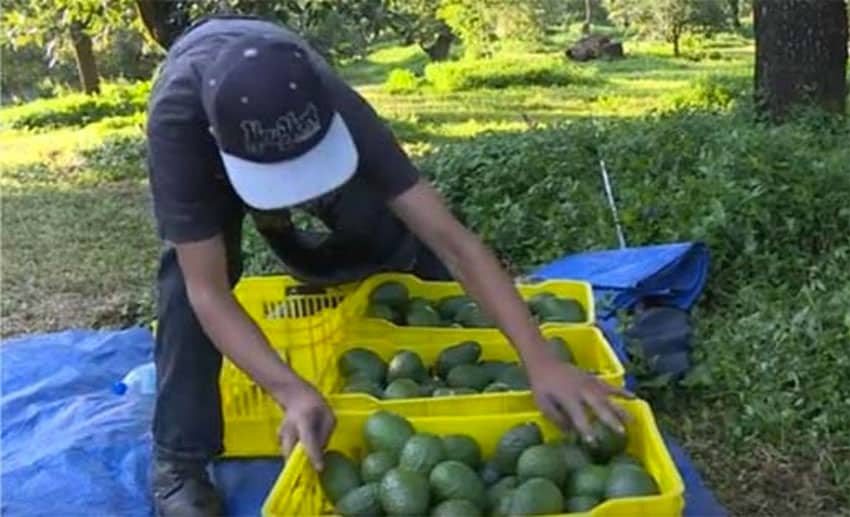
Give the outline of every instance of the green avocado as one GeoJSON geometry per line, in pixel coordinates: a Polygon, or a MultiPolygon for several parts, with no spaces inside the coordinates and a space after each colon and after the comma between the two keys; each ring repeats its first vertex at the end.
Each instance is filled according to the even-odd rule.
{"type": "Polygon", "coordinates": [[[544,323],[583,323],[586,319],[586,314],[582,306],[574,299],[551,298],[543,301],[539,304],[538,314],[544,323]]]}
{"type": "Polygon", "coordinates": [[[371,318],[376,318],[386,320],[392,322],[396,322],[398,318],[397,312],[391,306],[380,304],[370,304],[365,315],[371,318]]]}
{"type": "Polygon", "coordinates": [[[399,468],[412,471],[427,476],[436,465],[446,459],[446,450],[442,439],[435,435],[428,433],[416,433],[405,444],[401,451],[399,458],[399,468]]]}
{"type": "Polygon", "coordinates": [[[351,490],[340,499],[336,504],[336,510],[342,517],[370,517],[382,514],[379,496],[379,483],[372,482],[351,490]]]}
{"type": "Polygon", "coordinates": [[[379,284],[370,294],[370,303],[384,305],[397,309],[407,304],[409,297],[409,292],[406,286],[399,282],[393,281],[390,281],[379,284]]]}
{"type": "Polygon", "coordinates": [[[592,459],[586,451],[577,445],[573,444],[560,444],[558,448],[568,472],[568,473],[572,473],[592,463],[592,459]]]}
{"type": "Polygon", "coordinates": [[[518,365],[510,365],[496,378],[496,382],[504,384],[508,386],[513,390],[526,390],[530,389],[530,384],[526,373],[522,367],[518,365]]]}
{"type": "Polygon", "coordinates": [[[478,507],[470,501],[461,499],[453,499],[442,502],[432,510],[431,517],[480,517],[483,515],[478,507]]]}
{"type": "Polygon", "coordinates": [[[443,319],[453,321],[457,313],[463,306],[474,302],[471,298],[465,295],[456,295],[442,298],[437,303],[437,308],[440,315],[443,319]]]}
{"type": "Polygon", "coordinates": [[[493,360],[480,361],[479,366],[488,376],[491,381],[499,377],[500,374],[511,365],[505,361],[493,360]]]}
{"type": "Polygon", "coordinates": [[[446,377],[446,381],[449,386],[455,388],[468,388],[480,391],[484,389],[490,382],[489,376],[476,364],[460,364],[451,369],[446,377]]]}
{"type": "Polygon", "coordinates": [[[399,468],[395,468],[386,473],[380,484],[379,497],[382,506],[385,512],[390,515],[405,515],[414,516],[425,515],[429,509],[430,493],[428,479],[419,473],[399,468]]]}
{"type": "Polygon", "coordinates": [[[459,461],[466,464],[472,468],[477,469],[481,463],[482,454],[478,442],[469,436],[458,434],[444,435],[442,438],[446,453],[446,460],[452,460],[459,461]]]}
{"type": "Polygon", "coordinates": [[[554,355],[556,357],[563,362],[571,363],[575,362],[573,355],[568,346],[565,340],[559,337],[552,337],[545,341],[548,348],[554,355]]]}
{"type": "Polygon", "coordinates": [[[504,383],[500,382],[493,382],[486,386],[482,393],[488,393],[507,392],[512,391],[512,388],[508,385],[504,383]]]}
{"type": "Polygon", "coordinates": [[[515,425],[501,436],[497,443],[494,455],[492,459],[500,473],[507,475],[516,473],[517,461],[524,450],[532,446],[541,444],[543,441],[541,431],[537,423],[531,422],[515,425]]]}
{"type": "Polygon", "coordinates": [[[401,350],[392,357],[389,362],[387,372],[387,381],[390,382],[400,378],[409,378],[419,383],[427,377],[427,371],[420,356],[414,352],[409,350],[401,350]]]}
{"type": "Polygon", "coordinates": [[[564,505],[564,510],[569,513],[581,513],[589,511],[602,502],[599,498],[591,496],[574,496],[566,499],[564,505]]]}
{"type": "Polygon", "coordinates": [[[482,349],[479,343],[472,341],[467,341],[443,349],[438,356],[435,367],[437,373],[440,377],[445,379],[451,369],[462,364],[473,364],[477,362],[481,354],[482,349]]]}
{"type": "Polygon", "coordinates": [[[368,417],[364,424],[363,433],[366,443],[370,451],[378,451],[382,450],[389,451],[397,455],[414,432],[412,425],[403,417],[385,410],[379,410],[368,417]]]}
{"type": "Polygon", "coordinates": [[[397,456],[393,453],[389,451],[377,451],[367,455],[361,463],[361,477],[365,483],[379,482],[388,471],[396,467],[398,463],[397,456]]]}
{"type": "Polygon", "coordinates": [[[503,478],[502,478],[492,485],[487,490],[487,498],[491,508],[496,508],[498,505],[504,494],[515,489],[518,485],[518,479],[514,476],[508,476],[503,478]]]}
{"type": "Polygon", "coordinates": [[[508,517],[512,515],[511,508],[516,489],[508,489],[500,497],[497,503],[493,506],[491,515],[494,517],[508,517]]]}
{"type": "Polygon", "coordinates": [[[491,460],[482,465],[478,472],[479,476],[485,484],[486,486],[490,486],[499,481],[502,476],[497,465],[491,460]]]}
{"type": "Polygon", "coordinates": [[[473,303],[465,305],[456,313],[455,321],[466,328],[491,328],[495,327],[495,323],[486,316],[484,314],[478,305],[473,303]]]}
{"type": "Polygon", "coordinates": [[[615,456],[610,459],[609,464],[613,466],[620,464],[630,464],[636,466],[642,467],[643,465],[641,461],[633,456],[626,453],[622,453],[615,456]]]}
{"type": "Polygon", "coordinates": [[[439,327],[444,325],[439,315],[435,309],[429,306],[413,306],[407,310],[405,317],[405,321],[408,326],[419,327],[439,327]]]}
{"type": "Polygon", "coordinates": [[[638,497],[651,495],[655,495],[659,493],[658,486],[651,476],[642,467],[629,464],[619,464],[612,467],[606,483],[604,494],[606,499],[633,497],[638,497]]]}
{"type": "Polygon", "coordinates": [[[466,464],[458,461],[450,460],[437,464],[430,473],[429,480],[431,490],[437,500],[442,501],[454,499],[464,499],[473,503],[479,508],[483,508],[486,502],[485,487],[482,481],[475,472],[466,464]]]}
{"type": "Polygon", "coordinates": [[[589,443],[585,442],[584,446],[594,460],[600,463],[608,462],[611,458],[625,451],[627,443],[627,436],[612,429],[600,420],[596,420],[592,423],[591,434],[594,440],[589,443]]]}
{"type": "Polygon", "coordinates": [[[380,385],[384,383],[386,376],[387,364],[374,351],[360,347],[355,347],[342,354],[338,361],[338,368],[342,377],[347,378],[356,376],[362,379],[366,378],[380,385]]]}
{"type": "Polygon", "coordinates": [[[335,504],[338,501],[348,492],[361,485],[360,470],[356,463],[342,452],[334,450],[330,450],[324,453],[324,469],[319,473],[320,484],[325,494],[331,502],[335,504]]]}
{"type": "Polygon", "coordinates": [[[387,400],[398,399],[418,398],[421,392],[420,387],[416,382],[411,379],[403,378],[399,378],[390,383],[384,391],[383,398],[387,400]]]}
{"type": "Polygon", "coordinates": [[[354,377],[353,379],[349,379],[343,388],[341,393],[353,393],[366,394],[379,399],[383,398],[384,391],[380,386],[369,379],[354,377]]]}
{"type": "Polygon", "coordinates": [[[557,297],[553,294],[548,292],[542,292],[534,295],[527,300],[527,304],[532,313],[539,314],[540,308],[544,302],[548,300],[554,299],[557,297]]]}
{"type": "Polygon", "coordinates": [[[570,476],[566,486],[566,492],[572,497],[581,495],[594,497],[602,499],[605,495],[610,468],[606,466],[594,464],[589,464],[577,470],[570,476]]]}
{"type": "Polygon", "coordinates": [[[557,447],[544,444],[529,447],[523,451],[518,460],[516,470],[518,478],[523,482],[533,478],[543,478],[548,479],[558,486],[562,486],[566,480],[568,471],[564,458],[557,447]]]}
{"type": "Polygon", "coordinates": [[[563,496],[558,486],[548,479],[538,478],[533,478],[525,482],[516,488],[512,498],[511,507],[511,515],[526,515],[557,514],[561,513],[563,506],[563,496]]]}

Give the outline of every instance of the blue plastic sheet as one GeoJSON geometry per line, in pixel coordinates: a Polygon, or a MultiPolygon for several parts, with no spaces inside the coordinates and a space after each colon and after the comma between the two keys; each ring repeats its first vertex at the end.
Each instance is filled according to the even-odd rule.
{"type": "MultiPolygon", "coordinates": [[[[150,360],[153,340],[149,330],[138,328],[120,331],[78,330],[8,339],[0,345],[2,368],[2,462],[0,476],[3,516],[26,516],[148,516],[153,514],[149,495],[150,429],[153,401],[151,396],[116,396],[110,390],[111,384],[137,365],[150,360]]],[[[215,466],[214,476],[225,497],[230,516],[258,516],[261,505],[281,467],[280,459],[224,461],[215,466]]],[[[705,517],[726,514],[705,486],[688,458],[674,442],[667,440],[687,486],[685,515],[705,517]]],[[[670,274],[671,264],[682,263],[682,254],[693,253],[693,247],[684,245],[676,253],[668,252],[630,250],[613,252],[604,259],[609,265],[621,266],[626,259],[616,253],[628,253],[646,264],[631,274],[670,274]]],[[[617,283],[603,286],[619,293],[642,288],[664,293],[685,303],[699,295],[682,286],[701,286],[705,278],[672,283],[676,288],[638,282],[620,269],[617,283]]],[[[566,276],[587,275],[597,279],[607,278],[603,268],[585,256],[580,260],[587,266],[570,265],[566,276]]],[[[538,274],[558,274],[557,268],[542,269],[538,274]]]]}

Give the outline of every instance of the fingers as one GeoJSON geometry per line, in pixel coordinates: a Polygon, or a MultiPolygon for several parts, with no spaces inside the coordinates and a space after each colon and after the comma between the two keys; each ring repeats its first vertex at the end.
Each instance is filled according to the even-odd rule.
{"type": "Polygon", "coordinates": [[[292,425],[290,420],[285,420],[281,427],[279,434],[281,447],[284,457],[289,457],[291,454],[298,440],[297,430],[294,425],[292,425]]]}
{"type": "Polygon", "coordinates": [[[315,418],[308,418],[298,422],[298,434],[301,442],[312,464],[317,471],[323,470],[323,450],[327,437],[321,435],[324,424],[321,419],[315,418]]]}
{"type": "Polygon", "coordinates": [[[622,387],[612,386],[606,383],[605,385],[607,389],[608,394],[625,398],[629,399],[633,399],[637,396],[630,391],[622,387]]]}
{"type": "Polygon", "coordinates": [[[565,433],[574,431],[571,421],[559,402],[550,394],[546,394],[538,402],[538,406],[544,414],[565,433]]]}
{"type": "Polygon", "coordinates": [[[591,428],[583,406],[579,398],[572,397],[561,400],[561,406],[565,409],[571,420],[576,430],[585,440],[592,439],[591,428]]]}
{"type": "Polygon", "coordinates": [[[626,432],[620,419],[621,415],[614,408],[619,409],[608,401],[604,396],[589,395],[584,397],[585,402],[594,412],[598,418],[610,428],[622,434],[626,432]]]}

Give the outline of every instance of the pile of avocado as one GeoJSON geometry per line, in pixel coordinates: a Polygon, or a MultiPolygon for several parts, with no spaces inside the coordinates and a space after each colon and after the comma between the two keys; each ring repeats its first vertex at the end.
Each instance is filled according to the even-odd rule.
{"type": "Polygon", "coordinates": [[[544,442],[540,427],[534,421],[517,425],[501,435],[492,458],[484,460],[479,445],[471,436],[456,434],[439,436],[429,433],[417,432],[405,418],[387,411],[378,411],[368,418],[363,427],[363,436],[366,447],[365,456],[356,460],[337,450],[325,452],[325,466],[320,475],[321,488],[338,513],[344,516],[394,515],[447,517],[514,516],[584,512],[609,499],[659,494],[658,485],[637,459],[625,453],[626,437],[615,433],[598,421],[594,423],[595,445],[578,444],[564,437],[544,442]]]}
{"type": "MultiPolygon", "coordinates": [[[[419,355],[410,350],[400,350],[387,363],[373,351],[362,347],[352,348],[340,356],[337,366],[345,382],[342,393],[365,393],[380,399],[399,399],[529,390],[529,382],[524,368],[516,362],[492,360],[480,360],[482,348],[478,342],[468,341],[443,349],[440,353],[435,364],[428,369],[419,355]]],[[[573,363],[573,357],[565,341],[557,336],[546,341],[554,356],[565,362],[573,363]]]]}
{"type": "MultiPolygon", "coordinates": [[[[450,296],[434,301],[418,297],[411,298],[407,287],[400,282],[390,281],[379,284],[371,293],[366,317],[382,319],[403,326],[431,327],[480,328],[495,328],[495,323],[488,318],[473,299],[465,295],[450,296]]],[[[586,321],[586,314],[581,304],[574,299],[560,298],[550,293],[541,293],[532,297],[527,301],[530,310],[539,324],[550,323],[580,323],[586,321]]]]}

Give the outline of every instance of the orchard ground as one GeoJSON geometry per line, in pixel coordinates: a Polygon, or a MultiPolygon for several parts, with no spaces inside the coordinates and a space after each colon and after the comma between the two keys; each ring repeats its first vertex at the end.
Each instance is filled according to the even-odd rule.
{"type": "MultiPolygon", "coordinates": [[[[645,387],[642,394],[652,397],[663,424],[691,453],[724,504],[737,515],[805,515],[846,513],[850,503],[850,416],[846,415],[850,387],[850,319],[842,318],[850,299],[846,267],[850,249],[847,235],[806,211],[806,207],[832,202],[848,183],[790,183],[775,194],[770,179],[775,171],[798,170],[803,182],[820,173],[841,172],[850,177],[846,124],[807,119],[794,127],[772,130],[749,123],[744,111],[752,81],[753,49],[750,39],[725,33],[708,40],[685,42],[683,58],[673,58],[668,44],[629,40],[626,59],[567,66],[575,78],[556,85],[527,84],[524,79],[502,89],[478,88],[442,92],[422,79],[405,93],[388,93],[385,82],[395,68],[421,74],[427,61],[418,48],[384,45],[361,61],[345,64],[342,70],[398,133],[406,148],[443,189],[453,189],[452,206],[498,250],[507,264],[519,271],[560,254],[616,246],[591,156],[574,148],[599,145],[610,152],[630,241],[636,245],[669,240],[706,239],[717,256],[708,293],[696,311],[698,372],[686,386],[645,387]],[[527,242],[520,240],[529,210],[513,213],[519,203],[535,203],[523,189],[508,192],[509,174],[520,177],[533,171],[546,196],[582,194],[582,200],[559,200],[541,216],[555,230],[540,230],[527,242]],[[784,236],[805,235],[810,227],[824,234],[806,245],[785,244],[784,236]],[[498,181],[476,180],[475,174],[501,174],[504,162],[516,167],[498,181]],[[729,167],[765,172],[764,178],[736,177],[729,167]],[[779,214],[785,207],[800,207],[800,216],[779,214]],[[511,142],[532,147],[512,154],[511,142]]],[[[76,327],[120,327],[152,319],[154,275],[160,245],[155,235],[144,164],[142,114],[106,117],[90,124],[32,130],[0,129],[0,163],[2,195],[3,336],[76,327]]],[[[270,273],[278,268],[248,224],[245,248],[247,274],[270,273]]],[[[558,55],[566,35],[539,49],[506,48],[498,59],[519,62],[558,55]]],[[[834,222],[849,217],[846,206],[823,206],[834,222]]],[[[19,107],[0,110],[0,124],[9,125],[19,107]]]]}

